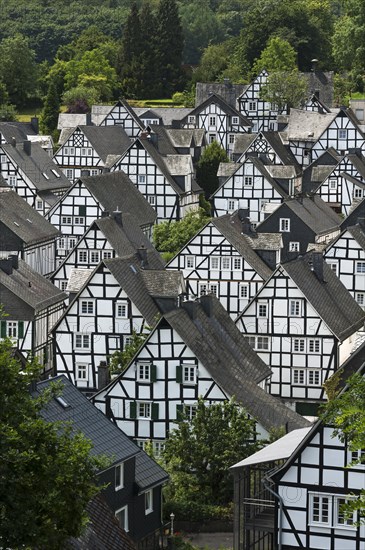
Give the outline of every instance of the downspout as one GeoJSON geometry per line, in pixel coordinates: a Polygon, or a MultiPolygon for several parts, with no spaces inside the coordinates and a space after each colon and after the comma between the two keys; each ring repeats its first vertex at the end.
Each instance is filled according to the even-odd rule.
{"type": "Polygon", "coordinates": [[[263,478],[262,483],[267,490],[279,501],[279,516],[278,543],[278,550],[282,550],[282,527],[283,505],[283,500],[281,496],[272,489],[265,483],[265,478],[264,480],[263,478]]]}

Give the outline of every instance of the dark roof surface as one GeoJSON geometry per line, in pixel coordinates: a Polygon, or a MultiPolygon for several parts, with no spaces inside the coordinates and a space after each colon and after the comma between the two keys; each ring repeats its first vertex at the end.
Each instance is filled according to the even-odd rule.
{"type": "Polygon", "coordinates": [[[145,491],[154,486],[160,484],[164,481],[167,481],[169,476],[161,467],[144,452],[140,452],[136,457],[136,482],[141,492],[145,491]]]}
{"type": "Polygon", "coordinates": [[[80,179],[84,185],[101,205],[104,209],[110,213],[118,210],[123,213],[127,212],[135,216],[140,226],[154,223],[157,216],[156,212],[126,174],[122,171],[116,171],[111,173],[107,173],[95,176],[81,177],[80,179]]]}
{"type": "Polygon", "coordinates": [[[235,116],[239,118],[242,126],[249,127],[253,126],[252,122],[245,117],[233,106],[227,103],[222,97],[215,93],[211,93],[202,103],[198,105],[186,116],[180,121],[181,125],[185,124],[188,120],[188,116],[194,115],[198,115],[204,108],[212,103],[217,104],[227,115],[231,116],[235,116]]]}
{"type": "Polygon", "coordinates": [[[105,162],[108,155],[121,154],[129,147],[131,140],[121,126],[114,125],[112,126],[80,126],[78,127],[83,133],[102,160],[105,162]]]}
{"type": "MultiPolygon", "coordinates": [[[[291,210],[310,228],[318,235],[323,232],[327,231],[331,229],[339,228],[341,221],[341,217],[324,201],[318,195],[314,195],[310,198],[306,197],[288,199],[282,204],[285,205],[291,210]]],[[[277,211],[278,215],[280,212],[280,205],[277,211]]]]}
{"type": "Polygon", "coordinates": [[[355,225],[358,221],[359,218],[365,219],[365,198],[363,198],[359,203],[355,205],[348,216],[342,221],[341,225],[341,229],[347,228],[347,227],[355,225]]]}
{"type": "Polygon", "coordinates": [[[284,264],[282,267],[288,274],[323,320],[331,331],[341,342],[361,328],[365,320],[365,311],[360,307],[328,265],[323,260],[323,281],[320,280],[313,269],[312,254],[309,253],[305,256],[284,264]]]}
{"type": "MultiPolygon", "coordinates": [[[[11,190],[0,194],[0,222],[6,226],[27,245],[28,245],[54,238],[61,233],[22,198],[15,192],[11,190]]],[[[0,249],[2,239],[0,234],[0,249]]]]}

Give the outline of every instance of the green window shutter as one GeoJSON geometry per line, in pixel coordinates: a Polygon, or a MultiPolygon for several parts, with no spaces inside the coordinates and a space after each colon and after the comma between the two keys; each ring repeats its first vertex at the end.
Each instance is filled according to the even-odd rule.
{"type": "Polygon", "coordinates": [[[181,421],[183,417],[184,411],[184,406],[180,404],[176,406],[176,417],[178,421],[181,421]]]}
{"type": "Polygon", "coordinates": [[[86,205],[82,205],[84,206],[79,206],[79,216],[86,216],[86,205]]]}
{"type": "Polygon", "coordinates": [[[6,338],[7,333],[6,330],[6,321],[1,321],[1,338],[6,338]]]}
{"type": "Polygon", "coordinates": [[[151,367],[151,371],[150,378],[151,382],[156,382],[157,378],[157,370],[156,365],[152,364],[151,367]]]}
{"type": "Polygon", "coordinates": [[[137,416],[137,406],[136,402],[130,402],[130,417],[131,419],[135,419],[137,416]]]}
{"type": "Polygon", "coordinates": [[[159,404],[157,403],[152,403],[152,412],[151,416],[153,420],[158,420],[159,416],[159,404]]]}
{"type": "Polygon", "coordinates": [[[176,370],[176,380],[178,383],[182,383],[182,365],[177,365],[176,370]]]}
{"type": "Polygon", "coordinates": [[[19,321],[18,324],[18,338],[20,339],[24,337],[24,323],[23,321],[19,321]]]}

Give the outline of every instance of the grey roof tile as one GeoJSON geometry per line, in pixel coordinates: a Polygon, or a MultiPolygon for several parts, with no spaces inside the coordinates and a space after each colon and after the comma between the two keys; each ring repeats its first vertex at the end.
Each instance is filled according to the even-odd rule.
{"type": "Polygon", "coordinates": [[[138,484],[140,491],[144,491],[164,481],[167,481],[169,476],[161,467],[144,452],[140,452],[136,457],[136,483],[138,484]]]}
{"type": "Polygon", "coordinates": [[[124,129],[117,125],[112,126],[80,126],[78,127],[84,134],[97,153],[104,162],[109,154],[122,154],[129,146],[131,142],[124,129]]]}

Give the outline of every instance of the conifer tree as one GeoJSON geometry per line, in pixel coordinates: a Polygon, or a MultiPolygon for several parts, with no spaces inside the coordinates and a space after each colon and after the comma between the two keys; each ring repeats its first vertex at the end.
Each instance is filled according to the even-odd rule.
{"type": "Polygon", "coordinates": [[[140,63],[142,55],[141,40],[141,33],[139,12],[136,2],[133,3],[124,29],[122,41],[122,48],[120,65],[120,74],[122,85],[123,93],[125,96],[130,98],[139,97],[140,63]]]}
{"type": "Polygon", "coordinates": [[[56,79],[51,79],[48,88],[47,94],[45,100],[43,110],[40,119],[40,128],[42,133],[47,134],[51,134],[57,129],[58,119],[60,108],[60,99],[56,79]]]}
{"type": "Polygon", "coordinates": [[[141,46],[140,67],[139,73],[140,75],[140,83],[139,98],[144,99],[157,97],[156,94],[156,60],[155,56],[156,40],[156,19],[151,9],[149,2],[144,2],[140,11],[140,42],[141,46]]]}

